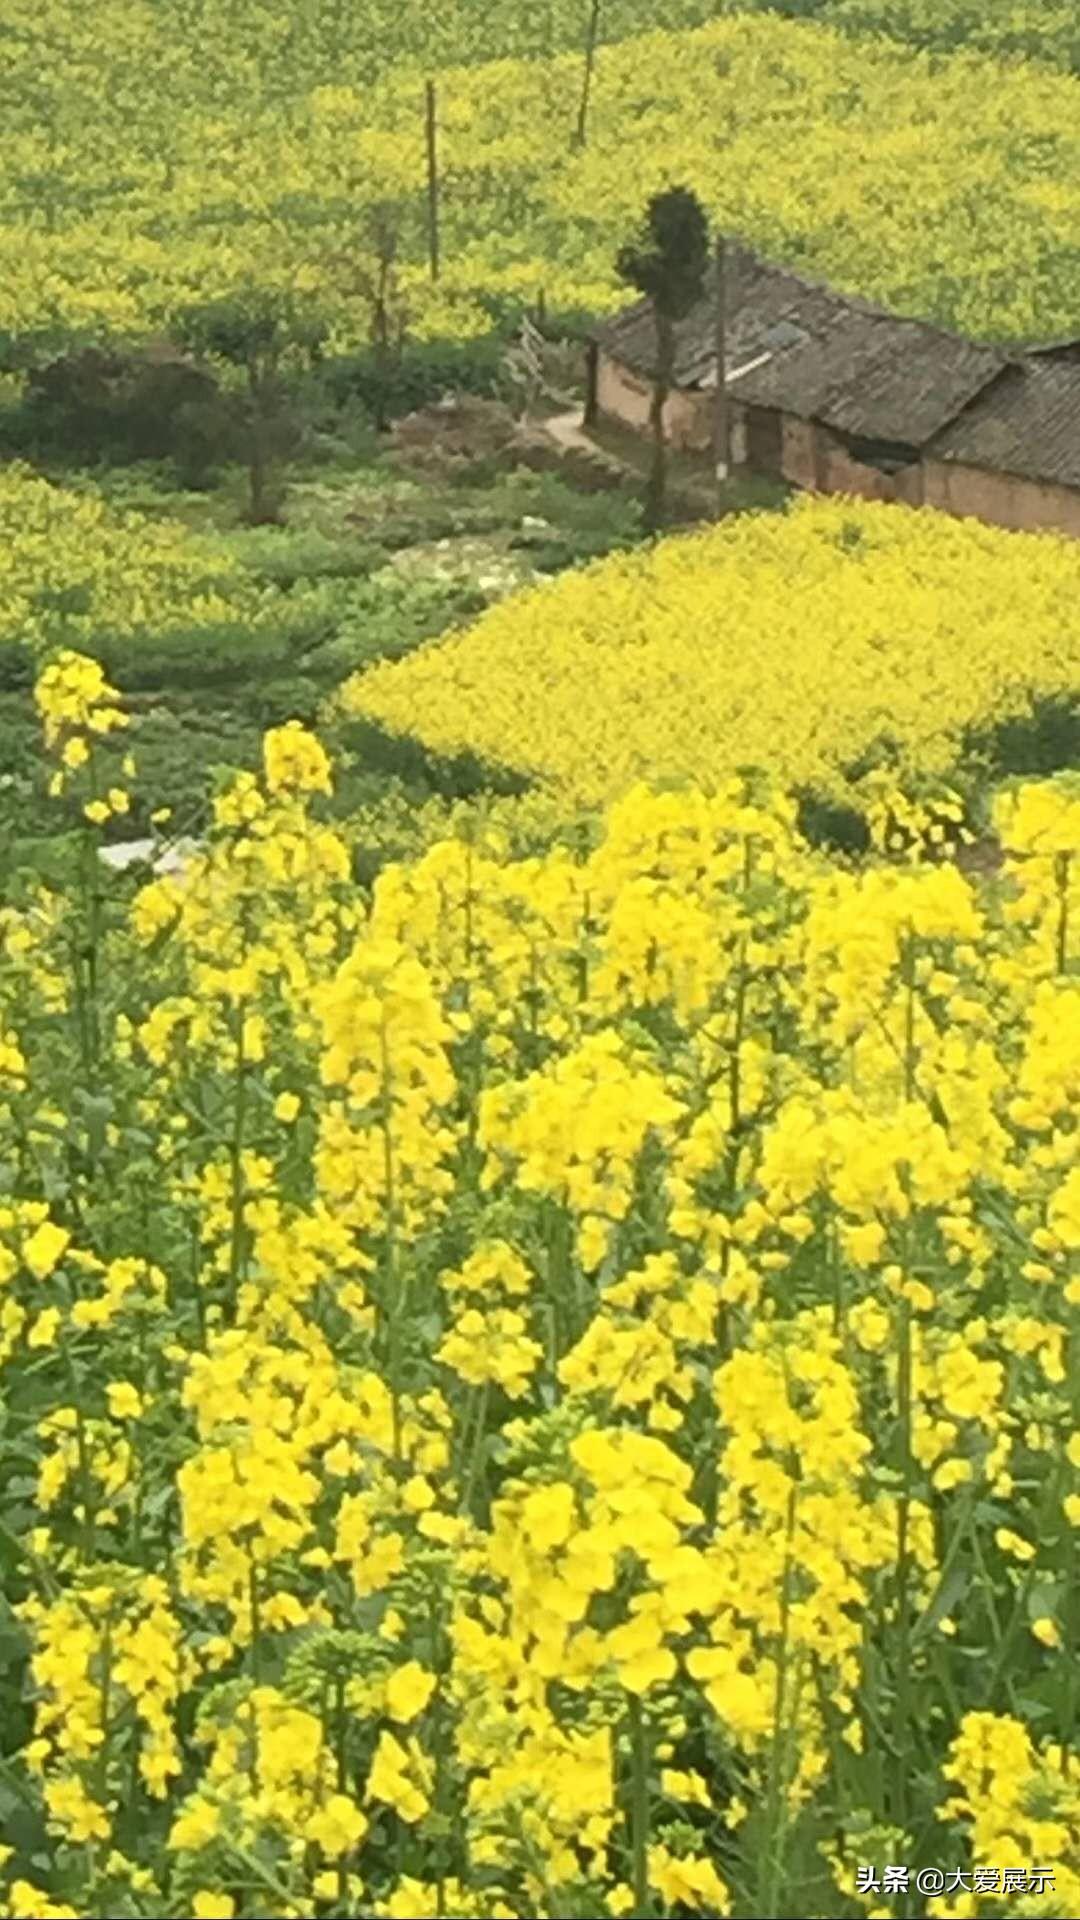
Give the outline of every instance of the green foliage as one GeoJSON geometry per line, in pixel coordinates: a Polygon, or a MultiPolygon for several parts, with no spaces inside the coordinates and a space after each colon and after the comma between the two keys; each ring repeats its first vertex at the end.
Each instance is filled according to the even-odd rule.
{"type": "Polygon", "coordinates": [[[252,285],[238,292],[191,304],[176,315],[172,325],[176,337],[185,347],[260,376],[278,367],[288,353],[310,356],[326,339],[327,321],[307,300],[272,288],[252,285]]]}
{"type": "Polygon", "coordinates": [[[290,526],[243,529],[229,537],[228,550],[262,581],[285,588],[305,580],[364,577],[380,562],[381,554],[376,546],[359,541],[337,540],[315,528],[290,526]]]}
{"type": "Polygon", "coordinates": [[[983,0],[725,0],[721,10],[734,13],[769,12],[788,19],[813,20],[856,36],[880,34],[934,52],[980,51],[1002,58],[1020,58],[1076,72],[1080,70],[1080,18],[1068,0],[999,0],[989,5],[983,0]]]}
{"type": "Polygon", "coordinates": [[[511,501],[520,502],[517,508],[523,523],[509,540],[510,549],[527,551],[536,570],[547,572],[587,561],[630,546],[642,537],[640,501],[625,492],[579,493],[556,474],[525,476],[519,473],[509,476],[504,489],[494,489],[493,499],[507,502],[507,519],[511,501]]]}
{"type": "Polygon", "coordinates": [[[306,656],[309,671],[333,682],[378,658],[401,658],[423,641],[476,614],[486,605],[485,594],[470,583],[435,579],[412,580],[386,567],[373,578],[351,586],[347,596],[338,600],[333,634],[306,656]]]}
{"type": "MultiPolygon", "coordinates": [[[[244,384],[221,395],[220,451],[242,460],[248,470],[250,486],[248,518],[254,526],[273,525],[280,521],[285,493],[284,469],[299,453],[305,441],[305,421],[295,378],[298,369],[308,369],[326,337],[327,321],[310,302],[272,287],[250,285],[237,292],[184,308],[173,320],[175,335],[186,347],[243,372],[244,384]]],[[[197,414],[198,425],[211,442],[215,431],[205,406],[197,414]]]]}
{"type": "Polygon", "coordinates": [[[494,397],[504,392],[502,364],[511,327],[504,326],[472,340],[405,341],[400,351],[385,359],[372,348],[327,362],[320,372],[320,383],[337,409],[352,401],[359,402],[372,419],[381,411],[392,419],[438,401],[448,391],[494,397]]]}
{"type": "Polygon", "coordinates": [[[239,684],[278,670],[289,660],[291,642],[288,624],[283,621],[280,625],[270,624],[254,630],[242,622],[171,629],[163,633],[149,634],[135,647],[127,639],[101,634],[93,651],[121,692],[239,684]]]}
{"type": "Polygon", "coordinates": [[[870,835],[865,817],[854,808],[841,805],[810,789],[804,789],[796,795],[798,809],[797,820],[799,833],[812,845],[834,854],[851,854],[864,855],[870,849],[870,835]]]}
{"type": "Polygon", "coordinates": [[[410,736],[396,734],[369,721],[350,719],[339,731],[344,751],[356,757],[368,770],[412,786],[419,786],[448,800],[465,800],[487,795],[508,797],[528,793],[532,782],[526,777],[472,753],[442,754],[429,750],[410,736]]]}
{"type": "Polygon", "coordinates": [[[184,484],[203,487],[229,450],[218,383],[208,368],[167,347],[156,354],[87,348],[30,369],[20,400],[0,413],[0,443],[8,452],[79,461],[128,463],[172,459],[184,484]]]}
{"type": "Polygon", "coordinates": [[[644,233],[637,243],[622,247],[617,254],[617,271],[622,279],[652,301],[656,311],[673,321],[685,317],[701,298],[708,255],[708,222],[698,196],[686,187],[674,187],[652,197],[647,208],[644,233]]]}
{"type": "Polygon", "coordinates": [[[173,686],[161,697],[134,705],[131,744],[137,756],[139,773],[124,831],[134,838],[152,832],[150,813],[162,807],[171,809],[170,833],[199,835],[205,830],[214,783],[214,767],[257,763],[263,729],[256,714],[248,709],[246,693],[226,689],[185,691],[173,686]]]}
{"type": "Polygon", "coordinates": [[[984,779],[995,782],[1014,776],[1042,777],[1080,765],[1080,698],[1040,696],[1033,691],[1029,712],[1000,720],[993,727],[970,731],[965,741],[964,758],[984,779]]]}

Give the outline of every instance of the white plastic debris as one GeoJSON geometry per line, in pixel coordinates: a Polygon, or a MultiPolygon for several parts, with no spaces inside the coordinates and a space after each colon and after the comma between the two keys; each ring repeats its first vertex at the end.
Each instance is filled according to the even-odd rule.
{"type": "Polygon", "coordinates": [[[101,859],[113,870],[120,871],[139,861],[149,862],[155,874],[164,875],[181,871],[194,854],[200,852],[200,843],[193,839],[183,837],[154,857],[158,843],[152,837],[105,845],[99,851],[101,859]]]}

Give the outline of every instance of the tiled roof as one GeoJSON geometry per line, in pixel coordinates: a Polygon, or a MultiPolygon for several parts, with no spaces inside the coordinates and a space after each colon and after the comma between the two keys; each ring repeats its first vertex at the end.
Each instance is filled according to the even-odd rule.
{"type": "MultiPolygon", "coordinates": [[[[968,341],[924,322],[895,316],[865,300],[830,289],[729,242],[727,253],[725,352],[727,382],[733,396],[749,404],[774,408],[820,422],[848,435],[922,446],[1012,362],[1001,350],[968,341]]],[[[704,298],[675,329],[677,383],[684,387],[715,382],[713,269],[704,298]]],[[[600,348],[649,378],[655,367],[655,332],[650,303],[640,300],[595,331],[600,348]]]]}
{"type": "Polygon", "coordinates": [[[968,406],[926,449],[933,458],[968,464],[1029,479],[1080,487],[1080,364],[1040,354],[1011,369],[968,406]]]}

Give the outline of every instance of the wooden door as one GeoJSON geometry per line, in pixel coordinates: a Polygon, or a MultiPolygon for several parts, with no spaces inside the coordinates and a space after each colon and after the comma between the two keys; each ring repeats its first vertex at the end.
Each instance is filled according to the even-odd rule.
{"type": "Polygon", "coordinates": [[[777,410],[750,406],[746,410],[746,450],[747,464],[750,469],[771,476],[780,477],[782,469],[782,418],[777,410]]]}

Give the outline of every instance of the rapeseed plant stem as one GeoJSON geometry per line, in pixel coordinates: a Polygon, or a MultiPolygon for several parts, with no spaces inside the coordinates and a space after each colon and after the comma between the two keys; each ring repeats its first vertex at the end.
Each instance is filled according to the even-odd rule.
{"type": "Polygon", "coordinates": [[[80,1553],[85,1564],[91,1564],[94,1556],[95,1529],[92,1495],[92,1478],[90,1456],[82,1398],[82,1391],[68,1344],[65,1339],[62,1343],[63,1358],[68,1380],[75,1417],[75,1428],[81,1508],[80,1533],[80,1553]]]}
{"type": "Polygon", "coordinates": [[[486,1426],[490,1392],[490,1380],[486,1379],[476,1391],[477,1400],[476,1413],[462,1497],[462,1512],[470,1516],[481,1464],[486,1450],[487,1435],[486,1426]]]}
{"type": "Polygon", "coordinates": [[[908,1787],[909,1782],[912,1574],[910,1537],[913,1461],[911,1442],[912,1414],[912,1338],[910,1301],[904,1294],[898,1304],[897,1355],[898,1369],[897,1382],[901,1485],[898,1493],[896,1582],[897,1588],[897,1625],[894,1742],[899,1759],[896,1786],[896,1822],[903,1831],[908,1831],[909,1806],[908,1787]]]}
{"type": "Polygon", "coordinates": [[[243,1159],[245,1142],[247,1091],[247,1071],[244,1047],[246,1001],[242,997],[237,1003],[232,1023],[235,1048],[232,1125],[229,1142],[230,1192],[230,1234],[226,1292],[226,1323],[230,1325],[235,1321],[243,1261],[245,1186],[243,1159]]]}
{"type": "Polygon", "coordinates": [[[761,1920],[777,1920],[783,1876],[788,1817],[788,1751],[790,1740],[788,1721],[788,1680],[791,1652],[790,1640],[792,1593],[795,1569],[793,1549],[798,1498],[798,1464],[793,1458],[787,1463],[790,1480],[786,1506],[783,1567],[781,1581],[779,1632],[768,1771],[766,1834],[762,1847],[759,1893],[761,1920]]]}
{"type": "Polygon", "coordinates": [[[642,1703],[639,1695],[631,1694],[628,1699],[631,1760],[631,1806],[630,1811],[634,1920],[651,1920],[652,1906],[649,1887],[648,1854],[650,1830],[649,1759],[647,1727],[642,1703]]]}
{"type": "Polygon", "coordinates": [[[1068,965],[1069,914],[1069,887],[1071,856],[1068,851],[1060,851],[1055,855],[1054,873],[1058,902],[1058,915],[1055,946],[1056,970],[1058,974],[1065,975],[1068,965]]]}
{"type": "Polygon", "coordinates": [[[402,1345],[404,1305],[399,1293],[400,1273],[398,1254],[396,1172],[393,1132],[393,1078],[386,1005],[380,1011],[380,1118],[383,1160],[384,1239],[382,1316],[388,1337],[389,1361],[389,1386],[392,1399],[393,1455],[396,1466],[400,1467],[403,1456],[402,1433],[402,1345]]]}

